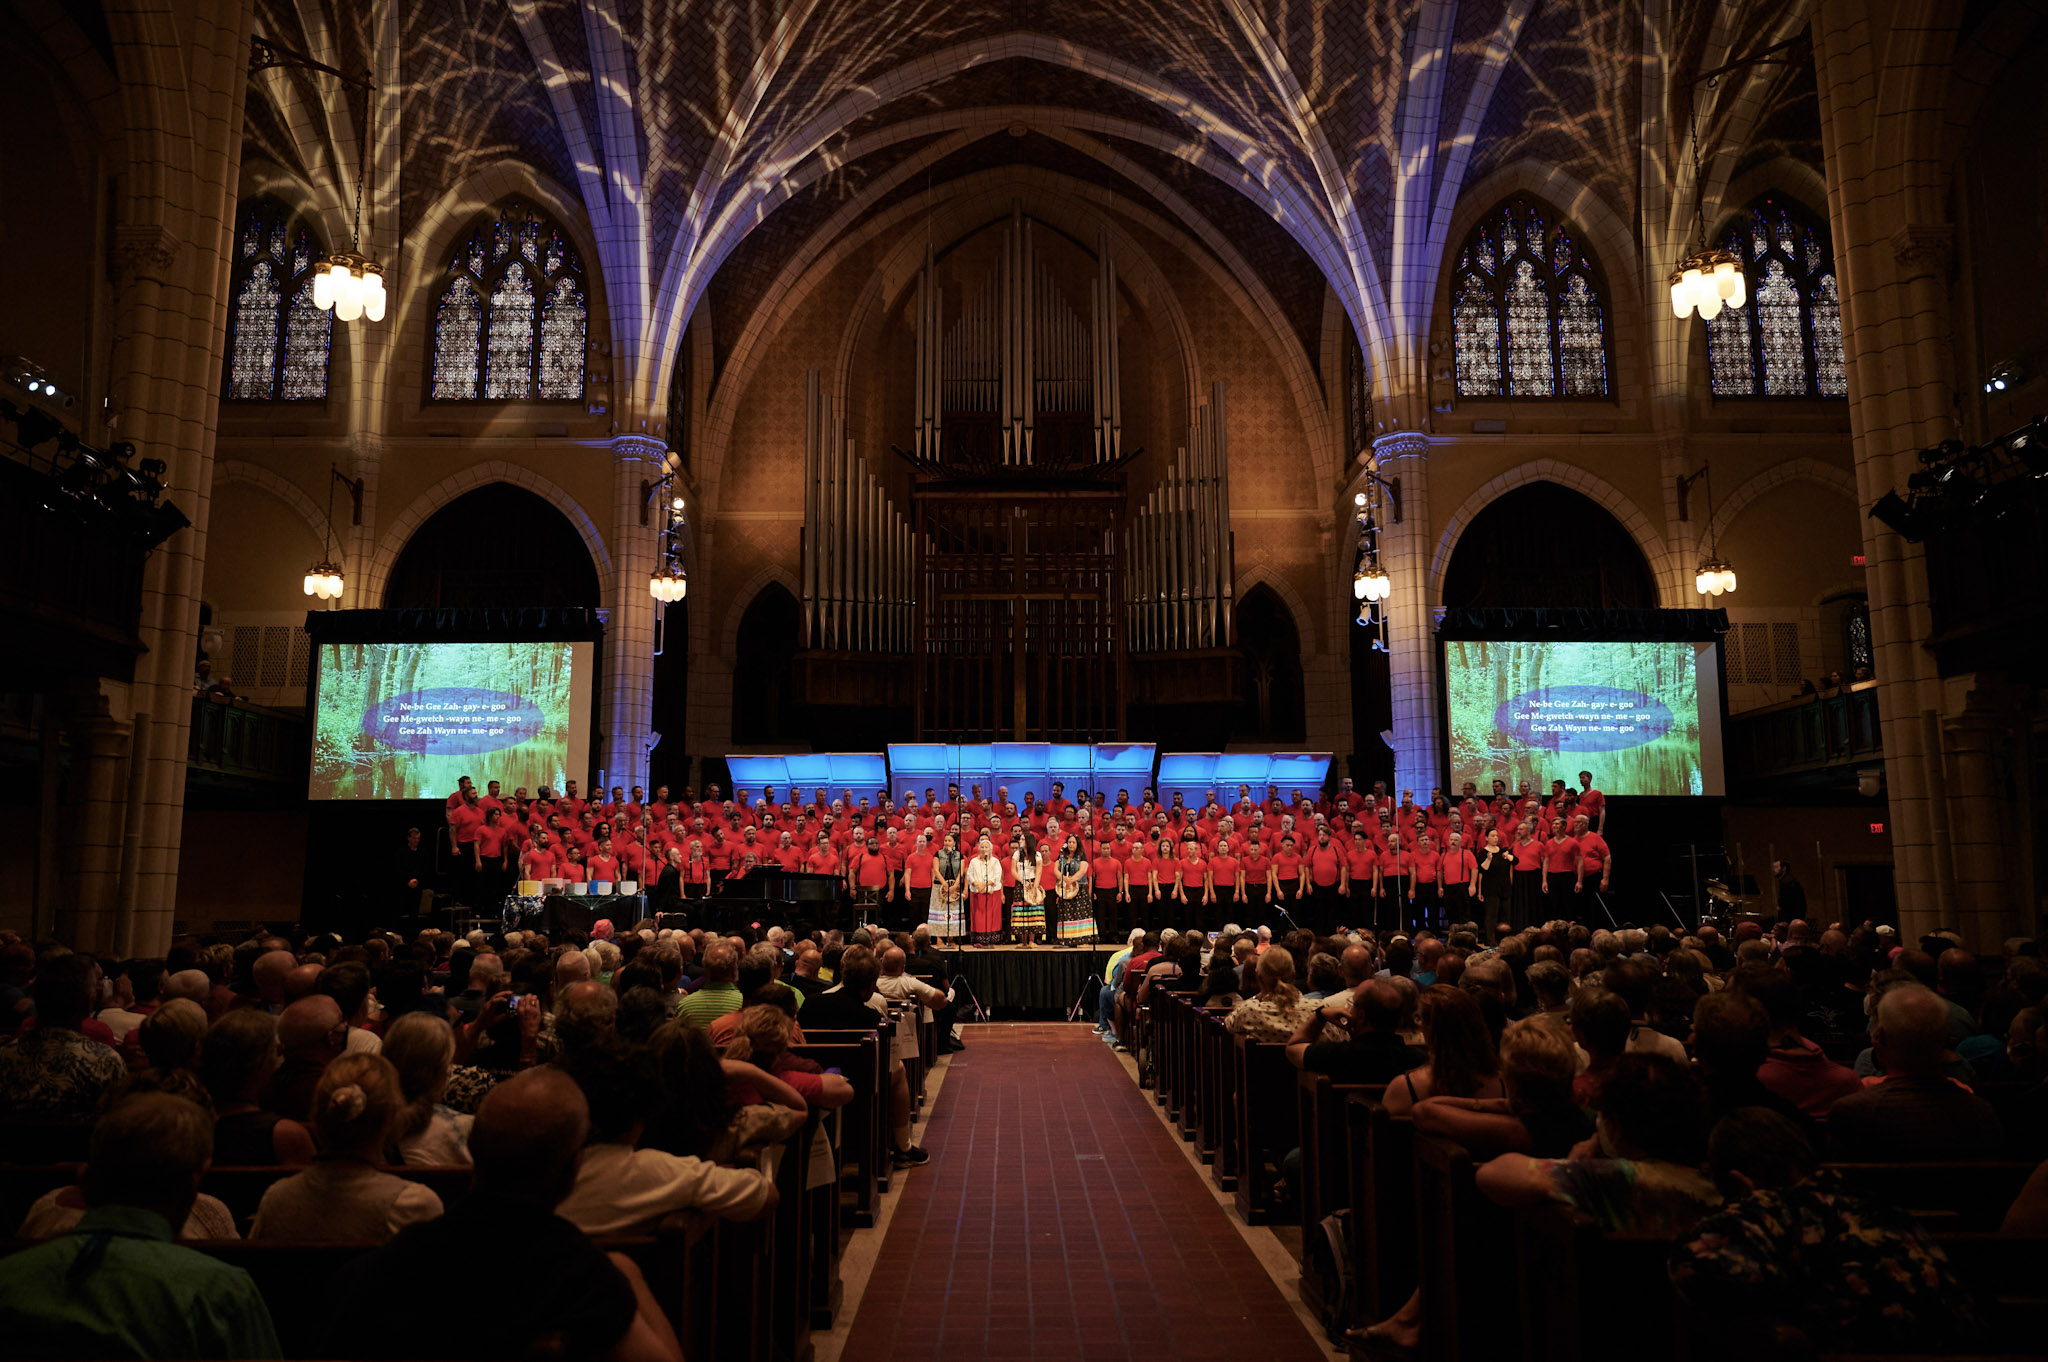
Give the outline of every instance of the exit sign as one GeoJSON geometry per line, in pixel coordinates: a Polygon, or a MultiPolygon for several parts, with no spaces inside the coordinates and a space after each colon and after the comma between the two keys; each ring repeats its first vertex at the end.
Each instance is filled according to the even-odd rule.
{"type": "Polygon", "coordinates": [[[1866,559],[1864,554],[1854,554],[1851,559],[1851,564],[1853,567],[1862,568],[1866,566],[1866,559]]]}
{"type": "Polygon", "coordinates": [[[1870,833],[1876,835],[1881,835],[1885,833],[1886,829],[1886,824],[1882,822],[1871,822],[1868,827],[1870,833]]]}

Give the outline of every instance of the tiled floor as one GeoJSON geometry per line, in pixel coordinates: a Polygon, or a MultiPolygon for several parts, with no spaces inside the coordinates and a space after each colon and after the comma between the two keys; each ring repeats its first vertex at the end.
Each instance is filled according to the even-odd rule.
{"type": "Polygon", "coordinates": [[[1167,1359],[1190,1362],[1325,1358],[1114,1054],[1081,1025],[1020,1025],[970,1027],[969,1050],[950,1059],[944,1095],[922,1137],[933,1162],[911,1173],[878,1254],[843,1354],[845,1362],[919,1362],[923,1359],[1167,1359]]]}

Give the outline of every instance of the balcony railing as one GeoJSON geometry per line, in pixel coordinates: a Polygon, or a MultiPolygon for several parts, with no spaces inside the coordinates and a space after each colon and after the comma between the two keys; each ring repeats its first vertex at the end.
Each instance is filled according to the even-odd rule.
{"type": "Polygon", "coordinates": [[[1881,761],[1883,751],[1875,682],[1864,682],[1835,694],[1795,701],[1729,717],[1726,737],[1729,782],[1735,787],[1776,778],[1819,773],[1881,761]]]}
{"type": "Polygon", "coordinates": [[[308,741],[307,721],[300,714],[194,696],[187,756],[189,775],[217,785],[295,784],[303,777],[308,741]]]}

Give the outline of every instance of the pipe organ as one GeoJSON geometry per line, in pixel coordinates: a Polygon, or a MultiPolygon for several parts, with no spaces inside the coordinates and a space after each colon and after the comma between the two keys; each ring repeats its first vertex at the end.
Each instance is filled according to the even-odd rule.
{"type": "Polygon", "coordinates": [[[1131,520],[1125,570],[1129,579],[1127,617],[1132,652],[1154,652],[1229,647],[1234,572],[1230,533],[1225,383],[1219,381],[1213,384],[1210,402],[1196,409],[1189,447],[1181,449],[1159,485],[1153,488],[1131,520]]]}
{"type": "Polygon", "coordinates": [[[823,390],[820,374],[814,370],[806,374],[805,541],[802,555],[805,646],[813,650],[901,653],[910,650],[914,553],[909,523],[844,433],[844,422],[823,390]]]}
{"type": "Polygon", "coordinates": [[[1154,487],[1131,488],[1127,471],[1143,450],[1124,448],[1117,267],[1104,230],[1091,260],[1046,237],[1052,260],[1042,259],[1032,224],[1015,204],[991,259],[985,249],[946,262],[927,244],[910,310],[915,345],[911,447],[896,451],[909,467],[908,504],[901,510],[850,440],[818,373],[807,376],[803,675],[807,703],[907,710],[922,741],[1092,741],[1122,738],[1130,704],[1214,704],[1227,698],[1232,605],[1225,391],[1220,382],[1190,419],[1191,437],[1154,487]]]}
{"type": "Polygon", "coordinates": [[[1123,454],[1116,269],[1106,233],[1099,236],[1085,319],[1037,255],[1031,223],[1014,204],[995,269],[968,290],[949,321],[934,250],[928,245],[918,280],[914,311],[917,345],[913,455],[918,462],[1057,468],[1112,463],[1123,454]]]}

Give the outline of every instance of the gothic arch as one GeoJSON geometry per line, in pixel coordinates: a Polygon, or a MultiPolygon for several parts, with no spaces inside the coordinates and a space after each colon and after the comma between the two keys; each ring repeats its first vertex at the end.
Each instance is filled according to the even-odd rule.
{"type": "Polygon", "coordinates": [[[488,460],[459,471],[422,493],[393,521],[380,540],[365,575],[363,600],[381,600],[392,568],[409,539],[428,518],[461,495],[496,481],[529,490],[550,503],[568,519],[588,550],[599,579],[601,599],[613,599],[613,571],[611,558],[601,534],[581,505],[560,486],[530,469],[500,460],[488,460]]]}
{"type": "Polygon", "coordinates": [[[1261,586],[1271,591],[1290,612],[1301,644],[1301,652],[1304,659],[1320,655],[1315,622],[1316,616],[1307,603],[1286,579],[1272,573],[1261,564],[1239,572],[1233,587],[1233,601],[1242,601],[1261,586]]]}
{"type": "Polygon", "coordinates": [[[1434,604],[1442,605],[1444,581],[1452,553],[1469,524],[1483,509],[1506,492],[1536,482],[1553,482],[1590,499],[1611,513],[1629,533],[1643,554],[1665,608],[1682,608],[1687,605],[1674,572],[1675,557],[1635,503],[1611,484],[1580,467],[1551,459],[1537,459],[1509,470],[1473,491],[1446,522],[1430,564],[1427,598],[1434,604]]]}
{"type": "MultiPolygon", "coordinates": [[[[240,484],[256,487],[283,503],[299,515],[315,538],[326,544],[330,536],[327,519],[322,508],[295,483],[262,466],[241,460],[216,459],[213,472],[213,485],[216,489],[227,485],[240,484]]],[[[345,552],[348,539],[344,538],[340,541],[345,552]]]]}
{"type": "Polygon", "coordinates": [[[1779,463],[1747,480],[1718,502],[1710,528],[1709,542],[1717,542],[1727,531],[1741,511],[1767,492],[1787,483],[1798,481],[1812,482],[1837,492],[1848,499],[1853,509],[1859,505],[1854,476],[1849,470],[1814,458],[1800,457],[1779,463]]]}
{"type": "Polygon", "coordinates": [[[796,576],[781,564],[772,564],[759,570],[729,598],[720,627],[717,655],[729,659],[735,657],[740,624],[746,612],[762,589],[771,584],[779,584],[801,603],[802,587],[796,576]]]}

